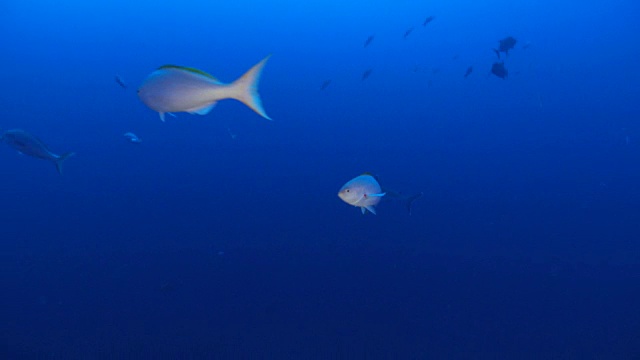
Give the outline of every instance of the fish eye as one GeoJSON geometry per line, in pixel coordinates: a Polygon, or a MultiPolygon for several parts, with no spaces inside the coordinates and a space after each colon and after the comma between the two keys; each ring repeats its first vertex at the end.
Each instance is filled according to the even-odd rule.
{"type": "Polygon", "coordinates": [[[346,189],[346,192],[350,192],[350,190],[348,189],[346,189]]]}

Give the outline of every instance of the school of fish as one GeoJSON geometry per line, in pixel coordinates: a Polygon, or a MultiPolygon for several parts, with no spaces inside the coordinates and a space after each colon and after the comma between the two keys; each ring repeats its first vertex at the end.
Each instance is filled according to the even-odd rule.
{"type": "MultiPolygon", "coordinates": [[[[217,102],[228,99],[237,100],[265,119],[272,120],[265,111],[258,90],[261,73],[270,56],[270,54],[253,66],[237,79],[229,83],[224,83],[205,71],[190,67],[174,65],[164,65],[151,72],[144,80],[137,90],[138,97],[147,107],[158,113],[161,120],[165,122],[165,115],[183,112],[191,114],[206,115],[216,106],[217,102]]],[[[367,172],[350,180],[341,187],[337,196],[346,203],[360,209],[363,214],[367,213],[376,214],[376,206],[385,198],[404,201],[410,215],[413,202],[424,194],[420,192],[411,196],[405,196],[391,190],[383,190],[376,177],[367,172]]],[[[5,143],[22,154],[54,163],[58,172],[62,175],[62,166],[65,161],[76,153],[68,152],[60,155],[51,151],[43,141],[21,129],[6,130],[0,137],[0,141],[5,143]]],[[[501,52],[508,56],[518,40],[509,36],[499,41],[498,49],[493,49],[499,60],[501,52]]],[[[499,78],[506,79],[508,73],[503,60],[492,64],[491,73],[499,78]]],[[[132,132],[127,132],[123,135],[130,143],[141,144],[141,139],[132,132]]],[[[129,85],[117,74],[114,79],[119,86],[126,90],[129,85]]],[[[364,42],[364,48],[370,47],[376,35],[371,34],[364,42]]],[[[361,80],[365,80],[371,76],[373,69],[369,68],[362,73],[361,80]]],[[[406,40],[414,31],[416,27],[410,27],[402,35],[406,40]]],[[[320,87],[321,91],[327,89],[332,80],[327,78],[320,87]]],[[[436,16],[428,16],[423,23],[423,27],[433,22],[436,16]]],[[[473,67],[469,66],[464,74],[465,79],[472,73],[473,67]]],[[[235,139],[235,135],[229,130],[230,135],[235,139]]],[[[526,43],[525,48],[529,47],[531,43],[526,43]]]]}

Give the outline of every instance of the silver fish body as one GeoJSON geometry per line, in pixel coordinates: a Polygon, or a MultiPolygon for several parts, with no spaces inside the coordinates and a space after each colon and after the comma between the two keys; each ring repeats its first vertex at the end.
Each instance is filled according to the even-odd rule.
{"type": "Polygon", "coordinates": [[[385,195],[376,179],[372,176],[368,174],[363,174],[349,181],[339,190],[338,195],[344,202],[353,206],[361,208],[363,215],[367,210],[376,215],[375,206],[380,202],[381,197],[385,195]]]}
{"type": "Polygon", "coordinates": [[[172,65],[166,65],[159,68],[148,75],[138,90],[138,96],[145,105],[159,113],[163,121],[165,113],[184,112],[202,115],[208,114],[218,101],[226,99],[234,99],[243,103],[263,117],[270,120],[263,109],[261,100],[257,90],[262,69],[269,57],[266,57],[234,82],[227,84],[221,82],[209,74],[200,70],[192,68],[172,65]]]}
{"type": "Polygon", "coordinates": [[[75,153],[71,152],[60,155],[54,153],[49,149],[45,143],[25,131],[18,129],[13,129],[3,133],[0,139],[2,141],[22,154],[41,159],[50,161],[54,163],[58,172],[62,174],[62,162],[75,153]]]}
{"type": "Polygon", "coordinates": [[[138,144],[142,142],[142,141],[138,136],[131,132],[128,132],[123,135],[129,142],[138,144]]]}

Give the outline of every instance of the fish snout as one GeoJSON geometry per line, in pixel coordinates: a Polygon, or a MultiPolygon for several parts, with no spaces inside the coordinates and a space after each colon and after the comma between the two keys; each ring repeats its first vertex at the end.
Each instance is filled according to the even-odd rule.
{"type": "Polygon", "coordinates": [[[338,196],[341,199],[345,202],[352,205],[357,202],[358,195],[356,190],[349,188],[344,188],[339,191],[338,196]]]}

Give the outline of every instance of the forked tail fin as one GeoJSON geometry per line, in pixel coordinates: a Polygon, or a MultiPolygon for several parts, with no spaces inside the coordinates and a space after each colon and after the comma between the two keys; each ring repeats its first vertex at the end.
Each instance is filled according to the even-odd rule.
{"type": "Polygon", "coordinates": [[[76,154],[73,152],[69,152],[62,155],[55,160],[56,170],[57,168],[58,173],[62,174],[62,166],[65,160],[70,157],[76,154]]]}
{"type": "Polygon", "coordinates": [[[418,193],[409,197],[406,201],[406,205],[409,213],[410,216],[412,212],[412,205],[415,200],[423,196],[423,193],[421,192],[419,193],[418,193]]]}
{"type": "Polygon", "coordinates": [[[258,92],[258,86],[262,69],[271,55],[269,55],[255,65],[237,80],[230,84],[231,93],[229,95],[230,97],[240,101],[266,119],[271,120],[271,118],[267,115],[262,106],[262,102],[258,92]]]}

